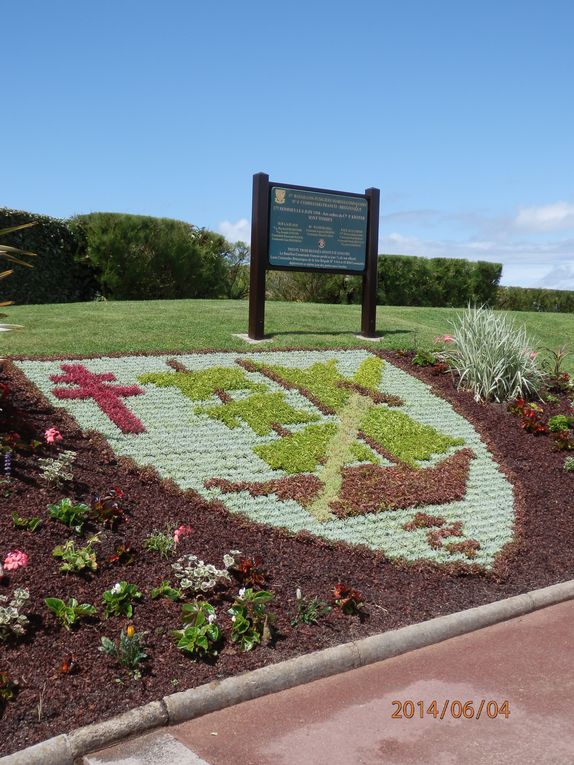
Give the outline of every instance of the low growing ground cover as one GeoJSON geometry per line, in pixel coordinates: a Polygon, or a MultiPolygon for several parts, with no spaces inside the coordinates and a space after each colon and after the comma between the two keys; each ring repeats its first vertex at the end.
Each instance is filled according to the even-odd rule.
{"type": "Polygon", "coordinates": [[[314,650],[512,595],[574,577],[574,473],[565,468],[574,422],[567,392],[558,390],[545,403],[482,404],[457,389],[442,365],[413,366],[413,354],[350,348],[337,350],[248,351],[14,360],[3,367],[4,512],[0,516],[0,560],[4,565],[0,610],[0,699],[5,697],[1,725],[3,754],[172,692],[314,650]]]}

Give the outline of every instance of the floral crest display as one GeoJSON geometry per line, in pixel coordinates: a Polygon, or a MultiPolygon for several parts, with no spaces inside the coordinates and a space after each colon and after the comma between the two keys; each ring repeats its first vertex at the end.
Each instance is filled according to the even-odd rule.
{"type": "Polygon", "coordinates": [[[498,554],[512,540],[515,519],[513,488],[472,424],[431,391],[429,386],[367,349],[338,350],[267,351],[254,353],[216,352],[180,355],[106,357],[82,360],[20,361],[16,363],[55,406],[64,406],[83,429],[99,431],[118,455],[130,457],[140,466],[153,465],[161,477],[172,479],[184,490],[192,488],[207,499],[218,499],[230,513],[242,513],[252,521],[297,532],[306,531],[324,540],[364,545],[394,560],[427,560],[435,563],[472,562],[491,569],[498,554]]]}

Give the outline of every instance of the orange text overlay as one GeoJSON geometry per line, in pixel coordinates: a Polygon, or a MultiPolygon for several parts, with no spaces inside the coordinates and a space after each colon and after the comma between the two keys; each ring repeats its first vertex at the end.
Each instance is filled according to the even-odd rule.
{"type": "Polygon", "coordinates": [[[442,720],[449,718],[454,719],[478,719],[482,717],[492,719],[499,717],[509,718],[510,714],[509,702],[505,700],[500,702],[483,699],[478,701],[466,700],[451,700],[447,699],[443,701],[432,700],[428,702],[421,700],[415,701],[408,699],[403,701],[394,699],[391,703],[395,709],[391,716],[392,719],[408,719],[430,717],[442,720]]]}

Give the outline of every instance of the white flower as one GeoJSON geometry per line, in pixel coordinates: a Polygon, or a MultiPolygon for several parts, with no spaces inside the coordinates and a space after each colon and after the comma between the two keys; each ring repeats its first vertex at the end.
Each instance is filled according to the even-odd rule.
{"type": "Polygon", "coordinates": [[[242,587],[244,588],[240,588],[238,594],[240,598],[243,598],[245,594],[246,588],[242,587]]]}
{"type": "Polygon", "coordinates": [[[117,594],[121,593],[121,585],[118,581],[111,589],[111,593],[113,594],[117,594]]]}
{"type": "Polygon", "coordinates": [[[213,624],[216,620],[216,614],[214,613],[212,613],[208,615],[207,620],[209,624],[213,624]]]}

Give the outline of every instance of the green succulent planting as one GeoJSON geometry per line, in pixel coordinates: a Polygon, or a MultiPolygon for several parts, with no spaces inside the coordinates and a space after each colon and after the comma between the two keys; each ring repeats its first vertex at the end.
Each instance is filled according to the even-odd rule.
{"type": "Polygon", "coordinates": [[[376,406],[369,409],[361,424],[361,428],[364,433],[382,446],[389,452],[403,462],[412,467],[417,467],[417,460],[428,460],[433,454],[446,452],[449,447],[463,444],[464,440],[443,435],[430,426],[422,424],[412,419],[403,412],[389,409],[383,406],[376,406]]]}
{"type": "Polygon", "coordinates": [[[251,382],[240,368],[215,367],[210,369],[193,372],[171,372],[147,373],[139,376],[139,381],[143,384],[151,383],[159,387],[174,387],[180,390],[183,395],[194,401],[202,401],[210,399],[217,390],[247,390],[264,391],[267,386],[251,382]]]}
{"type": "Polygon", "coordinates": [[[328,444],[337,430],[337,426],[330,423],[311,425],[300,431],[267,444],[263,444],[255,447],[253,451],[275,470],[281,469],[291,474],[313,471],[325,456],[328,444]]]}
{"type": "Polygon", "coordinates": [[[282,393],[276,393],[260,393],[254,394],[243,400],[237,401],[231,401],[218,406],[197,410],[200,412],[204,412],[210,417],[222,422],[230,428],[236,427],[244,420],[256,434],[264,436],[272,432],[274,423],[283,425],[305,423],[319,419],[317,415],[295,409],[286,402],[282,393]]]}

